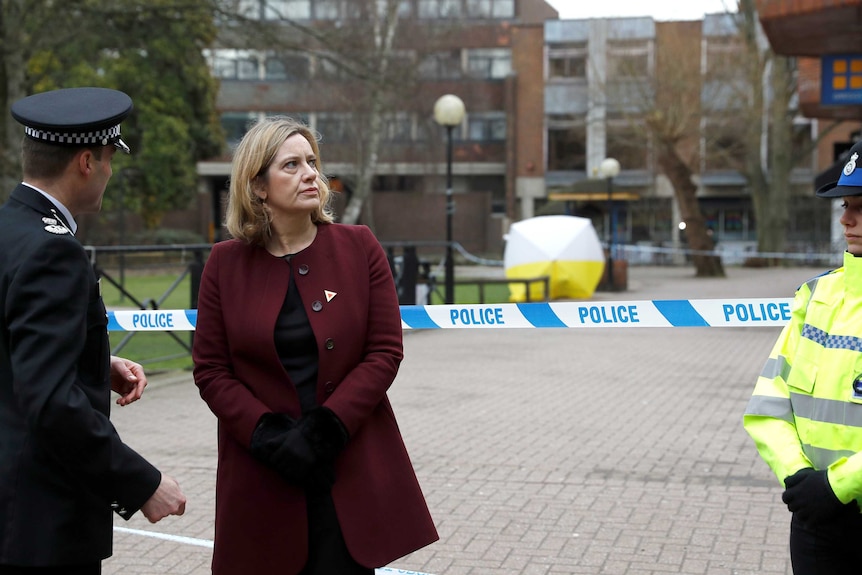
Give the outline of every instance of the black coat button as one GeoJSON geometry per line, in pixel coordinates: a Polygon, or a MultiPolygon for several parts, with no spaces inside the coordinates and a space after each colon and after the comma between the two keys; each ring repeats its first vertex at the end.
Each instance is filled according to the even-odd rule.
{"type": "Polygon", "coordinates": [[[298,273],[301,275],[306,275],[309,273],[309,269],[308,265],[304,264],[301,264],[298,269],[298,273]]]}
{"type": "Polygon", "coordinates": [[[311,305],[312,310],[316,312],[322,311],[323,305],[320,300],[315,300],[311,305]]]}
{"type": "Polygon", "coordinates": [[[334,341],[332,338],[328,338],[325,342],[325,346],[327,350],[331,350],[334,349],[335,345],[334,341]]]}
{"type": "Polygon", "coordinates": [[[326,394],[330,394],[335,390],[335,386],[333,382],[329,381],[327,381],[324,386],[324,390],[326,394]]]}

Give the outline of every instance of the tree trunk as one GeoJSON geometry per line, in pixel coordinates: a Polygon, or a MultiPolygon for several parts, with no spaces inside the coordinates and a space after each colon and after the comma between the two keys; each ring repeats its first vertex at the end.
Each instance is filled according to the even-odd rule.
{"type": "Polygon", "coordinates": [[[24,6],[22,0],[3,0],[0,4],[0,44],[3,56],[0,66],[0,109],[4,110],[3,116],[0,120],[0,198],[5,198],[17,182],[21,180],[19,150],[23,131],[8,112],[12,103],[26,95],[25,86],[25,74],[27,58],[25,52],[23,17],[24,6]]]}
{"type": "MultiPolygon", "coordinates": [[[[755,6],[753,0],[740,0],[739,5],[741,37],[746,47],[742,64],[747,67],[747,77],[750,90],[747,106],[747,129],[745,135],[746,157],[744,172],[748,180],[757,232],[758,253],[782,253],[785,249],[789,219],[790,175],[793,165],[793,142],[792,131],[793,113],[791,103],[796,93],[795,63],[793,59],[775,55],[762,40],[755,6]]],[[[780,258],[764,258],[757,263],[771,265],[781,262],[780,258]]]]}
{"type": "Polygon", "coordinates": [[[758,218],[758,252],[784,252],[786,245],[786,235],[789,223],[790,176],[793,166],[793,144],[791,99],[795,93],[793,77],[793,62],[787,58],[774,56],[770,67],[769,80],[771,87],[772,97],[769,108],[769,141],[769,169],[766,190],[766,200],[760,203],[761,211],[756,214],[758,218]]]}
{"type": "Polygon", "coordinates": [[[664,142],[659,142],[658,162],[663,172],[671,181],[682,218],[686,225],[685,231],[689,246],[695,252],[692,256],[692,261],[695,267],[697,277],[724,277],[725,273],[720,257],[716,255],[711,255],[703,252],[713,252],[714,243],[709,234],[696,197],[697,188],[692,181],[692,171],[684,161],[678,155],[672,143],[664,142]]]}
{"type": "Polygon", "coordinates": [[[376,173],[381,139],[384,126],[384,115],[386,108],[386,97],[389,92],[387,81],[390,60],[393,56],[393,44],[399,18],[398,13],[399,2],[393,0],[388,0],[383,9],[374,11],[373,32],[374,61],[368,93],[367,120],[365,128],[360,130],[357,138],[358,154],[358,175],[354,191],[342,217],[342,222],[350,224],[357,223],[365,208],[364,223],[374,230],[371,196],[373,179],[376,173]]]}

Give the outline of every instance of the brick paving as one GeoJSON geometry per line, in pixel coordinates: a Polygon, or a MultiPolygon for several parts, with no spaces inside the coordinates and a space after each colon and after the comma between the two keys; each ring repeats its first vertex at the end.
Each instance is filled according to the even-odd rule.
{"type": "MultiPolygon", "coordinates": [[[[398,561],[389,567],[443,575],[560,575],[567,574],[660,575],[789,575],[787,544],[789,514],[780,502],[780,488],[741,426],[741,417],[757,376],[778,333],[778,328],[642,328],[622,329],[427,330],[405,333],[405,358],[390,396],[441,538],[438,542],[398,561]]],[[[139,513],[130,522],[114,519],[117,527],[192,538],[192,543],[159,539],[126,532],[115,532],[114,556],[104,563],[104,575],[208,574],[211,549],[193,543],[212,540],[216,454],[215,420],[198,396],[189,372],[154,375],[143,399],[130,407],[115,409],[112,417],[123,438],[180,482],[189,499],[186,515],[151,525],[139,513]]],[[[631,267],[626,293],[597,293],[593,299],[605,301],[758,297],[790,297],[797,286],[822,269],[728,269],[727,279],[697,279],[690,268],[631,267]]]]}

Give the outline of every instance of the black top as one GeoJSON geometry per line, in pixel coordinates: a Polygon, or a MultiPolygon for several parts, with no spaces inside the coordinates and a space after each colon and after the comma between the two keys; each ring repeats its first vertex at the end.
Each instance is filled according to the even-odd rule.
{"type": "MultiPolygon", "coordinates": [[[[317,344],[299,293],[294,282],[292,268],[287,294],[276,322],[274,338],[277,351],[282,364],[298,393],[303,414],[316,406],[316,383],[318,371],[318,355],[317,344]]],[[[290,265],[291,254],[284,257],[286,264],[290,265]]]]}

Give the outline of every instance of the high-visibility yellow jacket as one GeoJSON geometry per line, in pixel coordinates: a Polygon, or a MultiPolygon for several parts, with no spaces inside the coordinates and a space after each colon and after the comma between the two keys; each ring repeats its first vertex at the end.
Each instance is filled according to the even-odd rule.
{"type": "Polygon", "coordinates": [[[744,416],[744,427],[755,442],[761,456],[783,484],[785,478],[802,468],[828,469],[828,479],[838,499],[846,504],[856,498],[862,508],[862,369],[862,259],[845,252],[843,267],[809,281],[798,289],[792,307],[792,317],[778,339],[758,379],[744,416]]]}

